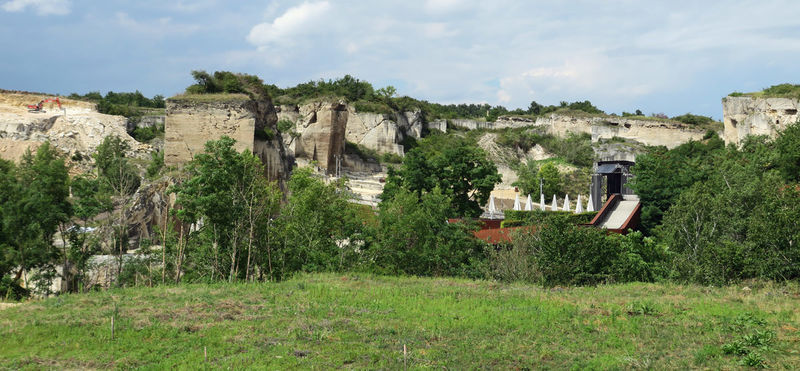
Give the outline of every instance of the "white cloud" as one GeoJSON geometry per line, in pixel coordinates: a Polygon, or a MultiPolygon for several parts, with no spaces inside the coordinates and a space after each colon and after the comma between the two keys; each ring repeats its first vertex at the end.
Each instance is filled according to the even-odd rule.
{"type": "MultiPolygon", "coordinates": [[[[390,83],[399,87],[399,93],[442,103],[479,102],[525,108],[533,100],[545,104],[588,99],[605,110],[618,112],[638,108],[662,112],[694,101],[701,90],[713,92],[697,107],[718,107],[717,90],[730,90],[740,71],[792,71],[790,64],[779,59],[788,56],[799,58],[800,40],[793,10],[800,10],[800,3],[789,1],[710,1],[702,3],[654,1],[646,7],[631,7],[630,1],[524,2],[505,0],[478,2],[471,0],[426,0],[415,2],[347,2],[310,0],[282,12],[270,13],[269,21],[252,26],[246,40],[254,46],[254,59],[268,62],[264,73],[284,79],[276,83],[288,85],[311,79],[341,76],[348,73],[379,85],[390,83]],[[641,104],[651,99],[654,109],[641,104]]],[[[680,108],[684,113],[693,107],[680,108]]]]}
{"type": "Polygon", "coordinates": [[[23,11],[29,7],[33,8],[38,15],[65,15],[70,13],[70,0],[11,0],[1,5],[2,9],[8,12],[19,12],[23,11]]]}
{"type": "Polygon", "coordinates": [[[331,7],[329,1],[322,1],[313,3],[305,2],[300,5],[291,8],[271,22],[266,22],[254,25],[246,39],[255,46],[264,46],[278,41],[290,42],[292,37],[298,35],[319,32],[324,29],[321,24],[331,7]]]}
{"type": "Polygon", "coordinates": [[[163,17],[147,21],[141,21],[134,19],[126,13],[119,11],[116,15],[117,24],[129,31],[138,35],[142,35],[160,38],[178,35],[187,35],[199,31],[201,26],[189,24],[178,24],[173,22],[172,18],[168,17],[163,17]]]}

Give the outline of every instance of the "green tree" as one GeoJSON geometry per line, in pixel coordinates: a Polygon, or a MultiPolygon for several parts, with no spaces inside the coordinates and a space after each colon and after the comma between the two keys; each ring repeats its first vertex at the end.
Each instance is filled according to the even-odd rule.
{"type": "Polygon", "coordinates": [[[525,163],[520,163],[517,167],[516,172],[519,179],[511,185],[519,188],[523,194],[537,195],[539,193],[540,187],[539,167],[535,161],[528,161],[525,163]]]}
{"type": "Polygon", "coordinates": [[[643,230],[648,232],[661,223],[664,214],[675,202],[680,194],[697,182],[707,179],[714,170],[714,154],[724,149],[724,142],[716,136],[704,142],[691,141],[669,150],[664,147],[653,147],[648,153],[637,156],[636,163],[632,170],[634,177],[629,185],[639,197],[643,205],[641,219],[643,230]]]}
{"type": "Polygon", "coordinates": [[[776,165],[786,181],[800,181],[800,122],[790,125],[783,131],[779,133],[775,141],[775,145],[777,152],[776,165]]]}
{"type": "Polygon", "coordinates": [[[158,152],[153,152],[151,155],[151,160],[146,170],[146,174],[149,179],[155,179],[159,174],[164,166],[164,154],[162,150],[158,152]]]}
{"type": "Polygon", "coordinates": [[[537,178],[543,179],[543,191],[547,200],[552,195],[562,195],[563,179],[557,167],[551,163],[546,163],[538,169],[537,178]]]}
{"type": "Polygon", "coordinates": [[[398,192],[392,200],[381,203],[378,216],[379,224],[375,232],[376,243],[371,246],[372,256],[371,260],[385,273],[437,276],[448,275],[476,275],[470,269],[473,261],[484,260],[482,244],[471,236],[469,225],[462,223],[448,223],[447,219],[451,203],[448,196],[442,193],[437,187],[430,192],[426,192],[421,195],[403,189],[398,192]]]}
{"type": "Polygon", "coordinates": [[[407,153],[402,165],[398,170],[390,170],[381,200],[390,200],[401,188],[421,194],[438,188],[451,199],[451,207],[450,216],[480,216],[481,206],[487,202],[490,193],[501,179],[496,167],[487,157],[486,153],[471,139],[461,137],[442,135],[433,135],[419,141],[419,145],[407,153]]]}
{"type": "Polygon", "coordinates": [[[128,239],[128,226],[125,219],[130,201],[133,195],[140,185],[141,180],[138,171],[126,156],[126,152],[129,148],[128,144],[118,136],[109,136],[98,146],[93,156],[102,192],[110,194],[114,203],[115,217],[110,212],[106,220],[106,227],[111,235],[110,239],[113,243],[112,251],[117,257],[117,278],[119,278],[122,271],[123,261],[123,255],[127,249],[128,239]]]}
{"type": "Polygon", "coordinates": [[[72,207],[68,201],[69,191],[69,180],[68,169],[63,160],[46,141],[34,154],[27,150],[16,168],[7,163],[1,165],[3,172],[2,229],[5,233],[3,260],[19,268],[11,283],[18,284],[23,272],[37,269],[44,282],[37,286],[48,288],[49,282],[55,275],[55,266],[58,262],[59,252],[53,245],[53,238],[60,225],[68,221],[72,214],[72,207]]]}
{"type": "Polygon", "coordinates": [[[277,221],[281,236],[273,258],[274,278],[280,279],[296,271],[315,272],[344,270],[357,262],[356,248],[362,241],[362,224],[357,220],[355,206],[349,202],[349,198],[345,194],[345,181],[341,180],[327,184],[322,180],[314,176],[310,168],[299,168],[294,170],[288,184],[289,198],[277,221]]]}
{"type": "MultiPolygon", "coordinates": [[[[177,194],[176,203],[182,206],[176,213],[186,225],[203,220],[199,238],[210,239],[210,246],[201,246],[204,250],[192,251],[193,257],[198,259],[193,263],[206,268],[197,275],[208,277],[212,280],[225,277],[230,281],[237,279],[251,280],[255,267],[259,228],[265,220],[274,216],[280,200],[276,185],[265,180],[263,166],[258,158],[249,151],[237,152],[234,148],[235,140],[225,136],[218,140],[206,142],[204,153],[198,155],[185,166],[189,178],[169,190],[177,194]]],[[[184,265],[185,245],[180,244],[176,256],[176,281],[180,281],[184,265]]]]}

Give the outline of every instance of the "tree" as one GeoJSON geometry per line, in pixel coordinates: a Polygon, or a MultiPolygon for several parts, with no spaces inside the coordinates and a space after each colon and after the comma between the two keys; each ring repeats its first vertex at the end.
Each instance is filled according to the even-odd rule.
{"type": "Polygon", "coordinates": [[[562,193],[563,179],[557,167],[551,163],[546,163],[539,168],[537,175],[537,178],[543,179],[543,192],[547,198],[551,195],[561,195],[562,193]]]}
{"type": "Polygon", "coordinates": [[[18,168],[6,162],[1,163],[2,173],[2,229],[5,241],[1,241],[5,246],[2,259],[19,269],[11,282],[17,285],[24,272],[34,269],[39,269],[39,276],[45,281],[39,287],[49,287],[49,282],[55,274],[55,266],[60,253],[53,245],[53,238],[60,225],[68,221],[72,213],[72,207],[68,201],[69,191],[69,179],[68,170],[63,160],[46,141],[33,155],[28,149],[22,157],[18,168]]]}
{"type": "Polygon", "coordinates": [[[648,153],[637,156],[636,165],[631,169],[635,177],[628,184],[636,192],[642,203],[642,227],[645,232],[649,231],[660,223],[664,214],[675,201],[680,194],[697,182],[708,178],[714,169],[714,154],[724,149],[724,142],[716,136],[704,142],[691,141],[669,150],[664,147],[651,148],[648,153]]]}
{"type": "MultiPolygon", "coordinates": [[[[171,188],[170,192],[177,193],[176,203],[180,205],[177,215],[187,225],[202,220],[201,234],[210,241],[210,250],[201,250],[194,252],[200,266],[207,267],[210,279],[226,277],[230,281],[237,279],[251,279],[258,231],[263,221],[275,215],[280,199],[276,185],[266,181],[262,164],[258,158],[249,151],[237,153],[234,148],[235,140],[225,136],[218,140],[205,143],[205,152],[196,156],[186,167],[189,179],[171,188]]],[[[176,256],[176,283],[182,274],[185,244],[181,240],[176,256]]]]}
{"type": "Polygon", "coordinates": [[[352,266],[356,259],[356,248],[361,242],[362,224],[357,220],[354,207],[344,193],[345,179],[327,184],[321,179],[314,177],[311,168],[299,168],[294,170],[288,184],[289,198],[277,221],[280,234],[279,244],[272,255],[273,278],[280,279],[296,271],[314,272],[342,270],[352,266]]]}
{"type": "Polygon", "coordinates": [[[516,171],[518,178],[516,182],[512,183],[512,185],[519,188],[523,194],[538,194],[540,187],[539,167],[535,161],[528,161],[525,163],[520,163],[517,168],[516,171]]]}
{"type": "Polygon", "coordinates": [[[776,165],[786,181],[800,181],[800,121],[790,125],[783,131],[779,133],[775,143],[777,154],[776,165]]]}
{"type": "Polygon", "coordinates": [[[488,200],[490,193],[501,179],[496,167],[487,157],[486,153],[472,139],[437,134],[420,140],[419,146],[408,152],[399,170],[390,170],[381,200],[390,200],[400,188],[415,192],[420,195],[437,187],[451,199],[450,216],[479,216],[482,212],[481,208],[488,200]]]}
{"type": "Polygon", "coordinates": [[[117,210],[116,220],[112,220],[110,214],[106,221],[112,235],[113,247],[113,253],[117,255],[117,279],[122,271],[123,257],[128,241],[128,228],[125,218],[127,208],[132,196],[138,188],[141,181],[138,171],[128,160],[125,153],[129,148],[127,143],[117,136],[110,136],[103,139],[93,156],[97,170],[97,176],[102,190],[111,194],[117,210]]]}
{"type": "Polygon", "coordinates": [[[400,190],[392,200],[382,203],[378,216],[379,223],[375,232],[376,243],[371,246],[371,259],[380,271],[393,274],[408,274],[433,276],[470,274],[469,269],[472,259],[479,260],[483,258],[482,244],[471,236],[469,225],[462,223],[447,223],[450,205],[450,199],[437,188],[419,196],[415,193],[407,190],[400,190]]]}
{"type": "MultiPolygon", "coordinates": [[[[113,202],[109,193],[104,191],[98,178],[85,175],[81,175],[73,178],[70,185],[72,196],[70,200],[74,211],[74,216],[79,220],[66,227],[61,230],[62,235],[67,237],[68,242],[65,246],[65,266],[73,268],[76,273],[74,277],[65,277],[66,285],[66,289],[70,291],[77,291],[88,267],[88,261],[91,256],[99,252],[99,246],[89,239],[90,235],[88,231],[89,221],[101,213],[113,211],[113,202]]],[[[65,269],[65,276],[69,271],[65,269]]]]}

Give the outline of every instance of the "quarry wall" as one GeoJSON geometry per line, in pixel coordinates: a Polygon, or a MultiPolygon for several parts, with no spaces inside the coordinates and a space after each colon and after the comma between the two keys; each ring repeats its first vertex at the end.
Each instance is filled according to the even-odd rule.
{"type": "Polygon", "coordinates": [[[740,97],[729,97],[722,98],[724,130],[724,139],[726,144],[734,144],[738,145],[749,135],[764,135],[773,138],[788,125],[797,122],[800,118],[798,111],[800,103],[797,99],[783,98],[764,98],[744,96],[740,97]]]}

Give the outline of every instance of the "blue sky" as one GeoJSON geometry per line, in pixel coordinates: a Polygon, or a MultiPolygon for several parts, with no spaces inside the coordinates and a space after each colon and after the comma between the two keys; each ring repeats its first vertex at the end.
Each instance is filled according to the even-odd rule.
{"type": "Polygon", "coordinates": [[[545,104],[588,99],[607,112],[635,111],[676,115],[689,112],[721,118],[721,98],[732,91],[755,91],[782,82],[800,83],[800,1],[681,1],[593,1],[417,0],[395,1],[330,0],[286,1],[154,1],[0,0],[0,88],[66,94],[71,92],[140,90],[146,95],[175,95],[191,83],[190,70],[227,70],[256,74],[265,81],[285,87],[310,80],[333,78],[349,74],[379,86],[394,85],[400,94],[442,103],[485,103],[526,108],[532,100],[545,104]]]}

